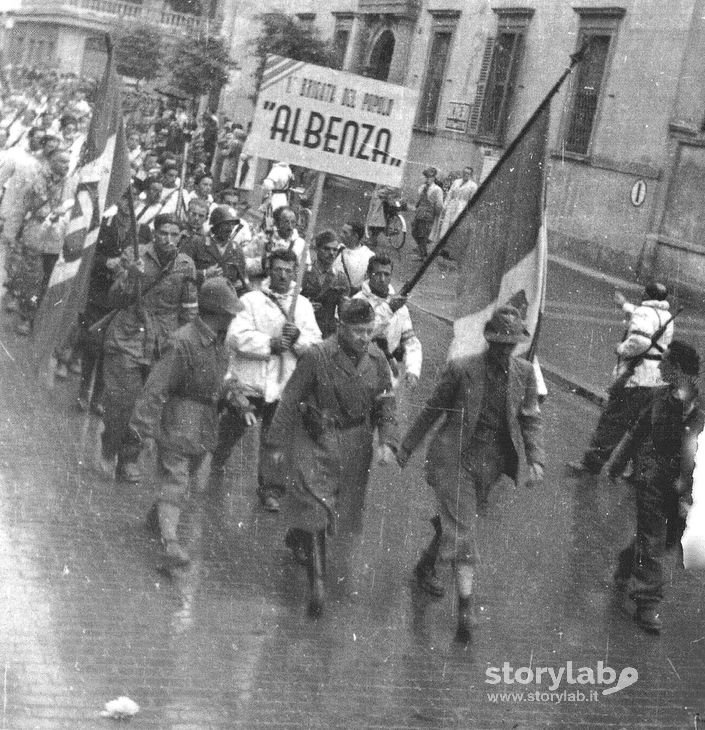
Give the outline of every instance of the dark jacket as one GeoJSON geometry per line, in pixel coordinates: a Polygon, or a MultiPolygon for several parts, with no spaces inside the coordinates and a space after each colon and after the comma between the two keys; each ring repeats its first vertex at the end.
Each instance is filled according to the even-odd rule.
{"type": "MultiPolygon", "coordinates": [[[[218,341],[216,335],[199,317],[194,321],[178,329],[174,334],[163,356],[153,367],[141,396],[134,409],[131,424],[143,438],[154,437],[161,447],[184,454],[196,455],[213,451],[217,442],[218,418],[218,404],[224,393],[224,380],[228,365],[228,354],[223,342],[218,341]]],[[[248,400],[240,395],[243,411],[249,409],[248,400]]]]}
{"type": "Polygon", "coordinates": [[[151,365],[164,350],[170,336],[181,325],[193,320],[197,314],[196,272],[193,262],[188,256],[179,253],[173,261],[163,268],[152,244],[140,248],[140,254],[144,264],[144,272],[138,275],[126,268],[135,256],[129,248],[125,253],[125,266],[119,274],[109,292],[108,301],[110,308],[119,310],[107,329],[104,346],[106,352],[123,352],[141,364],[151,365]],[[139,305],[137,299],[138,287],[141,293],[139,305]]]}
{"type": "MultiPolygon", "coordinates": [[[[462,358],[448,363],[436,388],[402,442],[400,458],[404,462],[440,418],[444,420],[429,446],[426,459],[428,483],[436,490],[454,489],[463,458],[469,451],[482,406],[485,384],[486,353],[476,356],[462,358]]],[[[510,357],[509,364],[506,411],[507,423],[513,451],[508,461],[516,466],[510,476],[516,480],[520,453],[524,453],[529,464],[544,464],[545,456],[541,415],[538,403],[535,377],[532,365],[523,359],[510,357]]]]}

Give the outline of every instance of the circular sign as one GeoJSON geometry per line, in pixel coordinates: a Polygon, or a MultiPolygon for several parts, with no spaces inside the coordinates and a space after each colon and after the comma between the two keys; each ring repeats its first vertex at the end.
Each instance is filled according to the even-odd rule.
{"type": "Polygon", "coordinates": [[[636,207],[638,207],[642,205],[645,199],[647,190],[647,183],[642,179],[638,179],[632,187],[630,196],[632,204],[636,207]]]}

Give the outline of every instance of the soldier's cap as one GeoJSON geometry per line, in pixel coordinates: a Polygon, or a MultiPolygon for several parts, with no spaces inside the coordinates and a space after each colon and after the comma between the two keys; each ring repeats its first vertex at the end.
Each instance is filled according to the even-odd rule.
{"type": "Polygon", "coordinates": [[[526,329],[518,309],[510,305],[504,305],[497,308],[490,319],[486,324],[484,330],[484,337],[488,342],[492,342],[508,344],[515,344],[529,341],[531,335],[526,329]]]}
{"type": "Polygon", "coordinates": [[[199,310],[209,313],[216,314],[224,313],[234,316],[244,309],[243,305],[239,300],[234,287],[228,280],[223,277],[213,277],[204,282],[198,294],[198,300],[199,310]]]}
{"type": "Polygon", "coordinates": [[[374,322],[375,316],[374,311],[371,305],[366,299],[358,298],[354,298],[344,301],[340,306],[339,311],[339,315],[341,322],[352,325],[363,324],[368,324],[374,322]]]}

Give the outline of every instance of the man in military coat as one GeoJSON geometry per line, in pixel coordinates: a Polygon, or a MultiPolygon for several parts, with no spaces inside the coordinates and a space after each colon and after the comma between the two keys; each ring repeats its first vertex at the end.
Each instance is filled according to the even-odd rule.
{"type": "Polygon", "coordinates": [[[319,614],[323,605],[326,532],[359,532],[372,459],[374,435],[377,431],[379,462],[390,463],[397,445],[396,409],[389,369],[384,355],[372,342],[374,312],[370,304],[363,300],[347,300],[340,307],[340,326],[337,333],[303,353],[285,389],[267,436],[268,455],[273,462],[284,465],[287,500],[285,512],[290,525],[286,543],[298,554],[306,554],[311,591],[309,611],[314,616],[319,614]]]}

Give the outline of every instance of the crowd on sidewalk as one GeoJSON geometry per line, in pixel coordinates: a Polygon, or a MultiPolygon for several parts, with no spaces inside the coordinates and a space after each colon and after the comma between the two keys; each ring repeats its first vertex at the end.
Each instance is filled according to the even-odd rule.
{"type": "MultiPolygon", "coordinates": [[[[66,380],[71,370],[81,375],[75,407],[101,418],[99,467],[106,478],[138,483],[144,476],[146,447],[155,441],[159,488],[146,524],[160,538],[165,562],[173,571],[187,567],[191,559],[177,532],[191,487],[216,489],[227,479],[229,458],[248,428],[259,425],[257,491],[263,510],[283,513],[289,527],[285,543],[308,570],[311,615],[319,615],[324,605],[326,552],[331,534],[359,533],[376,437],[378,462],[404,467],[430,430],[442,420],[430,446],[425,475],[439,502],[433,536],[416,567],[417,583],[435,598],[445,593],[435,567],[442,558],[454,566],[458,603],[458,638],[468,642],[476,625],[472,599],[477,556],[476,521],[484,518],[499,479],[518,479],[522,461],[528,464],[528,486],[541,484],[546,456],[534,368],[511,352],[529,338],[519,309],[500,305],[485,324],[486,351],[448,364],[426,406],[400,441],[395,406],[401,388],[414,389],[421,375],[423,351],[404,298],[392,289],[393,261],[365,244],[366,231],[380,228],[373,205],[366,222],[350,220],[340,230],[298,231],[298,213],[288,202],[295,174],[286,163],[274,163],[262,184],[261,222],[253,214],[243,184],[252,170],[243,149],[246,131],[208,114],[197,120],[181,108],[134,108],[126,118],[131,184],[117,205],[103,213],[93,259],[85,307],[56,355],[56,378],[66,380]]],[[[600,471],[627,431],[638,484],[637,540],[620,555],[616,580],[637,602],[636,622],[652,634],[661,630],[658,606],[663,594],[662,560],[667,546],[673,544],[674,493],[687,493],[692,466],[680,464],[683,437],[702,430],[695,378],[700,363],[696,352],[674,338],[664,289],[655,287],[638,307],[625,307],[631,320],[619,352],[622,365],[588,454],[573,469],[579,473],[600,471]]],[[[6,276],[3,309],[19,336],[30,336],[53,270],[65,247],[82,146],[90,125],[92,85],[85,80],[17,71],[2,101],[0,128],[1,242],[6,276]]],[[[427,167],[415,202],[411,230],[422,260],[478,190],[469,166],[443,192],[436,167],[427,167]]],[[[387,192],[379,189],[375,201],[381,204],[387,192]]]]}

